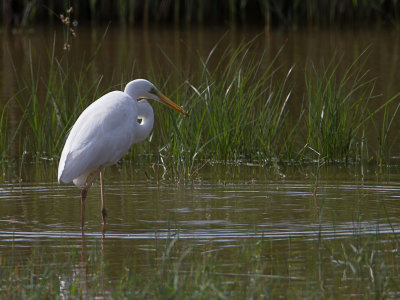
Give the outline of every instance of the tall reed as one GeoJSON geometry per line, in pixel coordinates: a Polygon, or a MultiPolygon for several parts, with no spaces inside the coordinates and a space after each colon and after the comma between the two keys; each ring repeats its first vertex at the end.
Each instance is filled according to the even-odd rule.
{"type": "MultiPolygon", "coordinates": [[[[305,150],[312,148],[323,159],[329,161],[357,161],[364,152],[375,153],[374,157],[381,163],[389,162],[392,155],[396,155],[396,143],[400,134],[393,125],[398,111],[397,105],[392,115],[388,109],[389,105],[394,105],[400,96],[400,92],[385,101],[376,109],[371,109],[370,102],[375,99],[374,82],[363,69],[364,52],[342,71],[343,63],[334,59],[326,66],[318,66],[310,62],[305,72],[305,95],[294,89],[291,76],[294,67],[285,70],[276,63],[279,54],[272,56],[268,49],[261,53],[251,50],[258,45],[256,39],[233,47],[223,47],[218,43],[206,57],[198,56],[199,72],[188,74],[167,58],[173,66],[173,74],[159,74],[155,68],[148,78],[165,93],[188,110],[190,117],[186,118],[157,104],[153,105],[156,116],[156,122],[149,141],[135,146],[126,158],[153,163],[163,168],[170,177],[179,180],[184,180],[195,174],[204,164],[217,162],[230,163],[254,162],[263,164],[284,161],[313,160],[314,155],[305,150]],[[372,148],[372,144],[365,137],[365,131],[373,128],[379,144],[379,149],[372,148]],[[171,76],[181,78],[181,84],[172,89],[169,83],[171,76]],[[381,125],[377,115],[383,111],[385,116],[381,125]],[[296,112],[290,110],[298,105],[296,112]]],[[[18,89],[10,100],[18,104],[21,114],[19,124],[9,133],[8,114],[9,105],[5,105],[0,113],[2,160],[13,156],[9,149],[16,150],[18,158],[24,155],[24,159],[58,158],[68,131],[82,111],[96,98],[110,89],[99,90],[100,78],[89,78],[93,57],[76,73],[69,71],[72,52],[66,51],[60,58],[55,55],[55,39],[48,53],[47,78],[39,77],[41,65],[37,64],[30,48],[28,73],[14,71],[18,89]]],[[[122,87],[132,77],[122,73],[122,87]]]]}
{"type": "Polygon", "coordinates": [[[306,74],[305,82],[307,93],[307,115],[305,119],[307,131],[307,144],[329,160],[345,160],[352,156],[354,157],[355,145],[358,141],[360,127],[356,125],[364,123],[368,113],[368,106],[370,101],[374,96],[374,80],[367,78],[367,72],[363,72],[362,54],[345,69],[344,74],[339,74],[338,71],[339,64],[334,57],[329,64],[320,71],[312,63],[306,74]]]}
{"type": "Polygon", "coordinates": [[[384,107],[383,115],[381,123],[378,123],[373,117],[371,120],[375,133],[377,141],[378,147],[376,151],[376,157],[377,161],[380,166],[386,162],[390,161],[392,154],[395,154],[396,149],[398,150],[400,136],[397,129],[397,135],[396,133],[396,129],[392,127],[394,123],[399,114],[400,106],[398,102],[396,106],[394,102],[394,105],[388,105],[384,107]]]}
{"type": "Polygon", "coordinates": [[[342,66],[341,62],[333,58],[328,65],[320,70],[312,63],[305,74],[306,98],[306,115],[304,119],[307,131],[307,145],[316,151],[324,158],[330,161],[343,161],[363,159],[363,152],[366,152],[365,147],[372,148],[365,137],[365,131],[369,130],[372,125],[375,129],[379,144],[378,152],[375,158],[382,163],[384,156],[386,162],[390,162],[390,152],[399,136],[399,132],[393,129],[392,125],[398,109],[398,105],[390,120],[387,109],[399,100],[400,92],[387,99],[375,110],[371,110],[371,102],[378,98],[375,89],[375,80],[368,77],[368,72],[363,68],[366,57],[367,48],[341,73],[337,70],[342,66]],[[384,115],[381,127],[383,132],[378,132],[377,120],[381,120],[378,114],[384,109],[384,115]],[[388,143],[387,138],[391,134],[393,138],[392,143],[388,143]]]}
{"type": "MultiPolygon", "coordinates": [[[[72,72],[71,59],[73,43],[75,32],[71,25],[72,7],[60,17],[65,27],[63,34],[63,54],[56,56],[56,35],[54,34],[53,42],[47,52],[48,65],[45,64],[47,69],[43,73],[43,66],[34,54],[34,50],[29,47],[29,54],[27,72],[22,72],[13,65],[15,81],[18,89],[14,96],[8,101],[14,101],[20,109],[20,119],[15,131],[4,130],[0,141],[3,143],[8,142],[8,147],[2,147],[2,158],[11,157],[18,158],[23,153],[36,160],[40,158],[51,159],[58,156],[63,145],[68,131],[79,114],[92,102],[98,88],[99,80],[88,82],[89,73],[92,66],[92,62],[101,46],[107,31],[103,35],[93,55],[84,67],[77,74],[72,72]],[[10,153],[11,146],[17,150],[17,155],[10,153]],[[43,74],[47,74],[47,78],[42,78],[43,74]]],[[[2,116],[0,120],[0,127],[7,129],[8,104],[2,110],[2,116]]]]}
{"type": "Polygon", "coordinates": [[[276,74],[280,68],[276,64],[276,56],[269,60],[267,50],[260,55],[253,55],[251,49],[254,45],[254,41],[242,44],[237,47],[226,47],[218,57],[213,57],[219,49],[217,44],[206,58],[200,57],[201,67],[200,78],[193,78],[186,81],[186,85],[177,93],[171,95],[176,99],[187,99],[184,103],[190,114],[188,120],[173,114],[163,114],[158,111],[162,144],[160,153],[171,154],[173,158],[170,168],[174,173],[187,175],[195,172],[197,167],[202,165],[204,161],[232,161],[238,163],[244,160],[256,160],[261,161],[285,157],[292,153],[293,143],[291,137],[297,122],[289,122],[287,104],[291,99],[290,69],[279,83],[276,74]],[[211,64],[212,60],[218,61],[216,65],[211,64]]]}

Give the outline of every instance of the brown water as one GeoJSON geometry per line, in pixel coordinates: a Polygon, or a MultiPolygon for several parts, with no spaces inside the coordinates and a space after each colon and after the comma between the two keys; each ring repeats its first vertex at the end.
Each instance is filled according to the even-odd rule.
{"type": "MultiPolygon", "coordinates": [[[[315,264],[329,264],[333,258],[327,256],[317,261],[316,252],[310,250],[317,239],[352,242],[356,236],[368,237],[380,233],[382,244],[400,233],[400,170],[398,165],[379,170],[363,166],[322,167],[316,199],[313,195],[316,168],[312,165],[271,168],[259,166],[215,166],[204,168],[192,184],[178,185],[162,180],[150,168],[124,164],[106,169],[106,205],[109,217],[104,247],[104,260],[108,266],[108,279],[117,278],[126,259],[136,257],[139,270],[148,268],[146,257],[155,246],[155,241],[164,242],[172,236],[178,236],[184,247],[220,253],[219,257],[229,266],[236,263],[230,254],[249,240],[264,238],[269,241],[273,250],[269,259],[273,262],[279,256],[290,271],[279,274],[279,270],[264,275],[279,275],[288,280],[296,278],[304,283],[315,270],[315,264]]],[[[3,167],[0,186],[0,257],[7,258],[31,253],[33,246],[64,257],[74,249],[99,247],[102,242],[99,186],[92,187],[86,205],[85,245],[82,245],[80,227],[80,204],[79,191],[74,185],[57,184],[57,166],[50,163],[44,163],[39,166],[27,164],[13,168],[3,167]]],[[[110,29],[94,62],[91,76],[94,81],[102,77],[101,85],[105,89],[133,78],[154,76],[155,68],[164,74],[170,74],[168,84],[175,86],[183,83],[186,75],[198,72],[198,55],[205,58],[224,34],[223,43],[234,45],[254,37],[258,31],[242,31],[226,32],[219,30],[174,31],[170,30],[147,31],[110,29]],[[169,71],[174,65],[184,73],[169,71]]],[[[376,91],[386,97],[397,92],[400,79],[400,36],[399,32],[373,31],[345,31],[339,32],[307,31],[261,33],[257,42],[260,51],[267,48],[271,59],[285,45],[277,61],[284,71],[295,64],[294,85],[299,91],[304,80],[304,66],[308,60],[328,63],[333,55],[342,56],[346,66],[365,49],[370,47],[365,69],[369,69],[371,77],[377,77],[376,91]]],[[[14,78],[11,57],[18,73],[29,74],[29,46],[37,59],[35,63],[45,66],[48,61],[46,51],[50,50],[54,35],[52,30],[37,30],[33,32],[10,36],[0,34],[2,46],[0,70],[0,104],[9,99],[18,88],[14,78]]],[[[72,46],[75,70],[94,52],[103,31],[78,28],[78,36],[72,46]]],[[[57,31],[57,56],[62,54],[62,34],[57,31]]],[[[392,266],[397,266],[398,254],[393,254],[394,258],[392,266]]],[[[46,68],[42,67],[38,76],[45,76],[46,68]]],[[[11,121],[19,118],[17,113],[9,117],[11,121]]],[[[399,274],[392,274],[394,280],[399,281],[399,274]]],[[[353,291],[349,290],[343,293],[350,296],[353,291]]]]}
{"type": "MultiPolygon", "coordinates": [[[[304,65],[310,61],[319,66],[327,65],[335,55],[343,59],[341,66],[346,69],[366,48],[368,57],[364,70],[370,72],[370,78],[377,77],[376,92],[388,96],[398,91],[400,60],[400,33],[395,31],[375,30],[363,30],[323,31],[313,30],[289,32],[285,31],[264,32],[258,29],[247,29],[231,31],[220,29],[197,29],[180,31],[169,29],[147,30],[130,30],[112,26],[108,31],[101,48],[96,55],[91,72],[94,81],[101,79],[105,88],[128,81],[133,78],[144,77],[153,78],[158,72],[168,76],[168,84],[175,86],[199,72],[200,61],[199,57],[205,60],[216,45],[219,45],[213,53],[211,63],[219,61],[219,54],[227,47],[233,47],[241,42],[245,42],[258,37],[252,51],[263,51],[267,49],[267,55],[272,59],[282,50],[277,60],[277,66],[281,66],[284,74],[291,66],[295,66],[293,83],[301,91],[304,80],[304,65]]],[[[0,70],[1,81],[0,86],[1,103],[11,96],[17,87],[13,73],[13,63],[18,74],[29,74],[29,49],[31,48],[35,66],[46,66],[54,39],[56,43],[56,58],[62,57],[64,40],[64,33],[59,29],[43,29],[14,35],[0,34],[0,38],[2,46],[0,70]]],[[[100,42],[105,29],[77,28],[78,36],[71,40],[71,64],[77,75],[83,68],[89,62],[100,42]]],[[[45,68],[34,76],[47,75],[45,68]]]]}
{"type": "MultiPolygon", "coordinates": [[[[322,167],[316,197],[313,197],[315,166],[302,166],[282,167],[278,170],[259,166],[216,166],[203,169],[197,181],[183,186],[157,180],[150,168],[134,166],[127,164],[108,168],[105,177],[108,224],[103,246],[103,260],[108,264],[106,278],[112,280],[120,275],[127,260],[136,260],[139,272],[145,272],[149,266],[147,257],[156,244],[162,244],[172,237],[178,236],[182,247],[202,252],[218,252],[221,261],[225,262],[225,268],[236,263],[237,259],[233,253],[249,241],[260,238],[267,240],[271,249],[270,258],[264,258],[273,261],[279,258],[280,264],[288,265],[288,270],[265,270],[263,275],[281,278],[283,287],[293,280],[298,280],[301,287],[316,271],[315,264],[330,265],[333,257],[316,258],[315,241],[321,240],[356,244],[356,240],[379,234],[381,243],[388,242],[391,246],[393,235],[400,235],[400,208],[398,204],[400,192],[400,167],[393,167],[379,172],[374,168],[364,168],[360,166],[338,167],[322,167]]],[[[82,244],[80,228],[80,202],[79,191],[74,185],[56,183],[56,166],[49,164],[37,166],[24,166],[20,183],[17,174],[5,172],[0,188],[0,258],[22,257],[32,252],[33,247],[41,249],[48,255],[57,255],[61,264],[72,250],[84,248],[87,252],[102,245],[100,206],[100,189],[98,185],[91,188],[86,205],[85,244],[82,244]]],[[[327,277],[326,284],[337,285],[327,277]]],[[[399,280],[398,275],[392,274],[394,280],[399,280]]],[[[392,264],[397,265],[398,254],[392,264]]],[[[346,282],[343,286],[346,295],[346,282]]]]}

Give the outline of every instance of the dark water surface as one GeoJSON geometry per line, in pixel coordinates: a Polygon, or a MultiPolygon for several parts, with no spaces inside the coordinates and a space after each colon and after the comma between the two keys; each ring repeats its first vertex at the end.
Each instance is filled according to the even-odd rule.
{"type": "MultiPolygon", "coordinates": [[[[100,80],[104,89],[141,77],[153,78],[158,72],[168,79],[168,84],[176,86],[202,72],[203,63],[211,53],[210,65],[218,63],[222,52],[228,47],[235,47],[242,42],[246,42],[257,38],[250,51],[254,53],[266,51],[266,56],[272,60],[280,52],[275,66],[280,66],[284,76],[291,66],[295,66],[293,83],[300,93],[304,82],[304,66],[311,61],[317,66],[327,66],[334,56],[342,59],[340,68],[346,68],[365,50],[367,59],[364,70],[369,72],[369,78],[377,78],[376,93],[389,97],[398,91],[400,60],[400,35],[399,31],[377,30],[329,30],[268,31],[264,33],[262,29],[250,28],[227,31],[223,28],[182,30],[164,29],[151,30],[129,29],[116,26],[111,26],[102,42],[102,36],[107,29],[77,28],[78,37],[69,39],[71,46],[71,58],[69,63],[75,73],[79,74],[94,57],[91,75],[94,81],[100,80]],[[96,52],[100,43],[102,47],[96,52]]],[[[1,103],[13,95],[17,88],[13,67],[20,76],[30,76],[30,55],[34,61],[35,76],[48,76],[46,66],[55,40],[55,57],[62,60],[63,46],[66,40],[63,30],[50,28],[37,29],[14,35],[0,33],[2,48],[0,55],[0,75],[2,79],[0,83],[1,103]]]]}
{"type": "MultiPolygon", "coordinates": [[[[118,277],[125,261],[135,259],[139,270],[146,270],[148,252],[154,250],[156,243],[164,243],[172,237],[179,237],[179,242],[185,247],[201,251],[217,251],[221,260],[229,266],[236,263],[230,254],[249,240],[262,238],[269,241],[271,249],[277,252],[282,261],[291,265],[290,277],[305,280],[315,270],[316,258],[310,248],[317,239],[345,241],[379,234],[382,242],[400,233],[400,168],[392,167],[379,172],[374,168],[362,168],[358,166],[341,167],[333,166],[322,168],[316,198],[313,197],[314,183],[314,166],[283,167],[278,169],[255,166],[216,166],[203,169],[195,182],[180,185],[157,180],[150,168],[138,167],[124,164],[106,169],[106,206],[109,214],[107,230],[103,244],[104,259],[107,263],[110,278],[118,277]]],[[[83,246],[80,229],[80,204],[79,191],[74,185],[56,183],[56,166],[43,164],[39,166],[26,165],[21,175],[22,181],[18,182],[19,175],[4,173],[0,189],[0,257],[7,258],[24,256],[31,253],[34,247],[42,249],[47,253],[61,257],[60,262],[74,249],[84,249],[98,248],[102,244],[100,206],[100,189],[97,184],[90,190],[86,205],[85,241],[83,246]]]]}

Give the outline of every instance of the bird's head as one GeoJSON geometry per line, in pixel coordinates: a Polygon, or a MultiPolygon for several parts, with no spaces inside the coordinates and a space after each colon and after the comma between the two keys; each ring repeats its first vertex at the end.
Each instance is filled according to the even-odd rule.
{"type": "Polygon", "coordinates": [[[160,102],[173,109],[178,111],[188,117],[188,113],[181,107],[176,104],[158,90],[152,83],[147,80],[143,79],[137,79],[128,83],[126,87],[124,92],[133,97],[137,99],[143,99],[154,100],[160,102]]]}

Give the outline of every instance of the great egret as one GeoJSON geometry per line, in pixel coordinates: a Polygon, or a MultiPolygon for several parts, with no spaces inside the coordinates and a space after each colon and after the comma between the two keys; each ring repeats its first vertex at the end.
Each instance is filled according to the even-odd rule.
{"type": "Polygon", "coordinates": [[[88,190],[94,181],[100,173],[101,193],[101,214],[105,226],[107,214],[104,203],[103,176],[103,169],[115,163],[129,150],[133,143],[141,142],[148,137],[152,130],[154,122],[154,115],[152,107],[145,99],[155,100],[161,102],[185,115],[189,115],[181,107],[177,105],[160,92],[151,82],[143,79],[132,80],[127,84],[124,91],[113,91],[101,97],[86,108],[80,115],[70,131],[62,152],[58,169],[58,181],[66,183],[73,181],[76,186],[83,187],[81,191],[81,228],[83,233],[84,222],[85,200],[88,190]],[[91,172],[95,173],[87,180],[91,172]]]}

